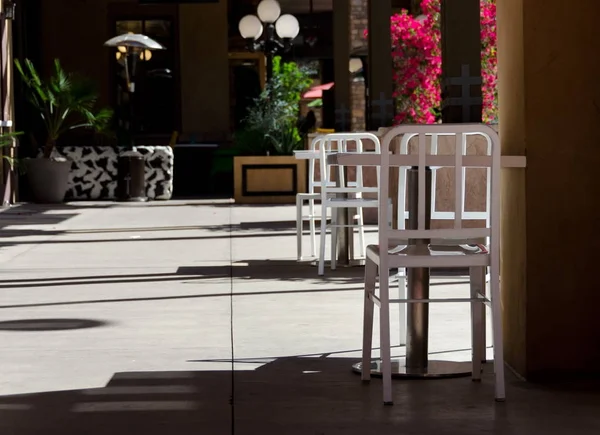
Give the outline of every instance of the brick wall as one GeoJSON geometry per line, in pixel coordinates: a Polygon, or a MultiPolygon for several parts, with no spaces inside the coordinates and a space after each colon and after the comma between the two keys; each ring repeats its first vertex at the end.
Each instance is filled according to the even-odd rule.
{"type": "Polygon", "coordinates": [[[368,27],[368,0],[351,0],[350,17],[350,44],[351,50],[361,46],[366,45],[366,41],[363,35],[364,30],[368,27]]]}
{"type": "Polygon", "coordinates": [[[363,131],[366,129],[365,114],[365,85],[363,80],[351,82],[351,94],[352,118],[351,123],[353,131],[363,131]]]}

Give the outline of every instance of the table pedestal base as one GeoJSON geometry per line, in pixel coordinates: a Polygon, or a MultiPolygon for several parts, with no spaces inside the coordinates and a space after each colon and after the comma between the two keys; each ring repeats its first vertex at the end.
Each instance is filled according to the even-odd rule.
{"type": "MultiPolygon", "coordinates": [[[[404,358],[392,359],[392,377],[406,379],[437,379],[463,377],[471,376],[472,372],[472,362],[439,361],[433,360],[428,361],[428,366],[425,370],[421,369],[410,369],[406,367],[404,358]]],[[[376,360],[371,363],[371,376],[376,377],[381,377],[381,360],[376,360]]],[[[362,363],[357,363],[352,366],[352,370],[357,373],[361,373],[362,369],[362,363]]]]}
{"type": "MultiPolygon", "coordinates": [[[[363,259],[353,259],[355,260],[350,260],[349,264],[342,264],[338,262],[336,264],[336,268],[341,268],[360,267],[365,266],[365,260],[363,259]]],[[[314,260],[310,262],[310,266],[317,267],[319,262],[318,260],[314,260]]],[[[332,270],[330,268],[330,261],[327,260],[325,261],[326,269],[332,270]]]]}

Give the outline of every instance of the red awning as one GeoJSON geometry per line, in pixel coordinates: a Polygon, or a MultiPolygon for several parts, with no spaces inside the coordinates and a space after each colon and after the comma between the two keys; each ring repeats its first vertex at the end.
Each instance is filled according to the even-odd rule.
{"type": "Polygon", "coordinates": [[[313,99],[322,98],[323,92],[324,90],[328,90],[332,88],[334,86],[334,82],[329,83],[311,87],[307,92],[303,94],[302,98],[305,99],[313,99]]]}

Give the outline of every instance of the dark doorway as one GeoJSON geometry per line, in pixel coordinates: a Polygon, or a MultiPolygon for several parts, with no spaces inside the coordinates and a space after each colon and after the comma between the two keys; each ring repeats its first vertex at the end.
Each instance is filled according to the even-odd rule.
{"type": "Polygon", "coordinates": [[[234,66],[233,73],[235,106],[234,121],[234,127],[237,131],[243,124],[243,122],[255,100],[260,94],[261,90],[261,86],[259,74],[253,66],[243,65],[234,66]]]}

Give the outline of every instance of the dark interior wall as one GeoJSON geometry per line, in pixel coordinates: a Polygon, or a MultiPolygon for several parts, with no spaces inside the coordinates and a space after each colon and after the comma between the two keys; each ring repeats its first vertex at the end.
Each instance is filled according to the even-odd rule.
{"type": "MultiPolygon", "coordinates": [[[[100,104],[109,104],[109,80],[108,82],[110,51],[102,45],[110,36],[108,30],[107,16],[109,0],[54,0],[41,2],[43,44],[42,57],[42,67],[45,72],[49,71],[55,58],[60,59],[65,69],[79,72],[93,79],[100,85],[100,104]]],[[[135,3],[135,0],[123,0],[119,3],[135,3]]]]}
{"type": "MultiPolygon", "coordinates": [[[[218,3],[144,6],[139,8],[160,8],[173,7],[179,10],[179,53],[180,61],[178,74],[180,78],[182,133],[214,140],[227,137],[229,130],[227,19],[227,0],[222,0],[218,3]]],[[[108,20],[110,10],[115,10],[114,4],[128,10],[137,5],[137,0],[54,0],[41,2],[41,32],[43,36],[41,68],[44,73],[49,71],[55,58],[59,58],[65,69],[83,74],[98,82],[100,90],[100,104],[110,104],[110,63],[115,51],[103,46],[104,42],[114,35],[110,32],[108,20]]]]}
{"type": "MultiPolygon", "coordinates": [[[[29,0],[20,4],[13,26],[13,54],[16,59],[22,60],[26,58],[30,59],[36,66],[42,64],[42,39],[41,26],[42,22],[41,9],[42,0],[29,0]]],[[[30,106],[26,101],[22,84],[17,72],[15,71],[14,93],[15,113],[15,127],[17,131],[24,131],[32,126],[32,124],[39,121],[39,115],[33,112],[30,106]]],[[[29,141],[27,137],[21,137],[20,142],[20,155],[25,156],[29,156],[32,152],[29,141]]]]}

